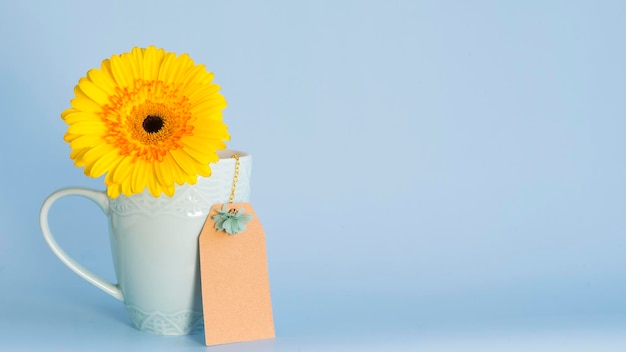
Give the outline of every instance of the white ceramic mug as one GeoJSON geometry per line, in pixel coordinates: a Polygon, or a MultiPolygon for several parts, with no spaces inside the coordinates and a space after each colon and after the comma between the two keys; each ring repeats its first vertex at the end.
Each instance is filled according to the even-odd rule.
{"type": "Polygon", "coordinates": [[[80,188],[69,188],[60,190],[50,195],[43,204],[40,215],[40,223],[44,238],[52,250],[61,261],[81,277],[116,298],[124,302],[133,324],[141,331],[166,335],[182,335],[203,332],[203,322],[200,283],[198,249],[198,236],[213,204],[227,203],[231,193],[236,160],[231,156],[236,153],[240,156],[240,168],[234,202],[249,202],[250,186],[251,156],[243,152],[228,150],[218,152],[221,160],[211,165],[212,174],[209,178],[199,177],[195,185],[185,185],[177,188],[173,197],[162,196],[155,199],[148,191],[128,197],[122,195],[112,200],[104,192],[80,188]],[[108,217],[112,253],[118,284],[111,283],[85,268],[67,255],[54,239],[48,224],[49,209],[55,201],[69,195],[83,196],[95,202],[108,217]]]}

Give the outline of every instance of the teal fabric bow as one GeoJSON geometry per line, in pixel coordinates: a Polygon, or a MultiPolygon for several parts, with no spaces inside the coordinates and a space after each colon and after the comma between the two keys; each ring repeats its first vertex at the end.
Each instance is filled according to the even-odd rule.
{"type": "Polygon", "coordinates": [[[224,204],[221,210],[217,210],[218,214],[213,216],[212,218],[215,222],[215,227],[218,231],[222,231],[227,233],[230,235],[235,235],[240,233],[244,231],[248,222],[254,217],[250,214],[244,214],[244,207],[238,210],[233,208],[233,209],[228,210],[226,204],[224,204]]]}

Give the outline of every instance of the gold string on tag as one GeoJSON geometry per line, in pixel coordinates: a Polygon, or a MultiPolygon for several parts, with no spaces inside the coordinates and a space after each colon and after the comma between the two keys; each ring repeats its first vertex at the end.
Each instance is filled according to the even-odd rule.
{"type": "Polygon", "coordinates": [[[249,214],[244,214],[245,209],[243,208],[238,209],[233,205],[240,168],[240,160],[239,155],[235,154],[231,157],[236,159],[234,176],[228,205],[224,204],[221,210],[217,209],[217,214],[211,217],[215,223],[215,228],[219,231],[227,232],[230,235],[235,235],[245,231],[247,223],[252,220],[253,215],[249,214]]]}
{"type": "Polygon", "coordinates": [[[238,180],[240,165],[240,161],[239,156],[238,154],[234,154],[233,156],[232,154],[232,158],[236,159],[235,169],[233,181],[229,203],[231,204],[234,202],[236,187],[238,180]]]}

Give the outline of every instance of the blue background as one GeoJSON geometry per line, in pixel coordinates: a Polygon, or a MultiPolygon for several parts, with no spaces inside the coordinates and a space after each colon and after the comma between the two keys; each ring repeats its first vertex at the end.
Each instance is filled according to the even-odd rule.
{"type": "MultiPolygon", "coordinates": [[[[624,351],[626,347],[625,177],[626,5],[623,1],[296,1],[110,1],[4,1],[0,2],[0,86],[1,126],[0,151],[0,347],[4,350],[204,350],[202,336],[156,337],[133,330],[122,304],[80,279],[58,261],[43,241],[37,214],[45,197],[58,188],[76,186],[103,189],[102,179],[89,179],[72,164],[63,135],[67,127],[58,115],[68,107],[77,80],[104,59],[137,46],[152,45],[187,54],[213,71],[229,104],[224,117],[233,138],[228,147],[253,153],[252,200],[266,230],[277,339],[212,347],[211,351],[452,351],[624,351]]],[[[60,243],[77,261],[114,281],[105,217],[93,203],[77,198],[59,201],[51,211],[51,225],[60,243]]]]}

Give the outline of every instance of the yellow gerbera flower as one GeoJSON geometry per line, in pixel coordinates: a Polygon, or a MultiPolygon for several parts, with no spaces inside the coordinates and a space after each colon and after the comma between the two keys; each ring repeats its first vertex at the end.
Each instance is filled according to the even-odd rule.
{"type": "Polygon", "coordinates": [[[156,197],[164,193],[170,197],[175,193],[175,184],[195,184],[198,176],[211,176],[209,163],[219,161],[216,151],[226,147],[223,141],[229,140],[228,128],[222,121],[222,111],[226,106],[226,101],[219,91],[220,87],[212,83],[213,75],[202,65],[196,65],[186,53],[180,56],[151,46],[147,48],[133,48],[131,52],[113,56],[103,61],[100,69],[95,68],[88,71],[87,76],[80,79],[75,89],[75,97],[70,103],[72,107],[64,111],[61,116],[69,126],[65,138],[72,150],[70,156],[77,167],[83,167],[86,175],[96,178],[105,174],[108,195],[113,198],[123,194],[127,196],[143,192],[147,186],[152,195],[156,197]]]}

